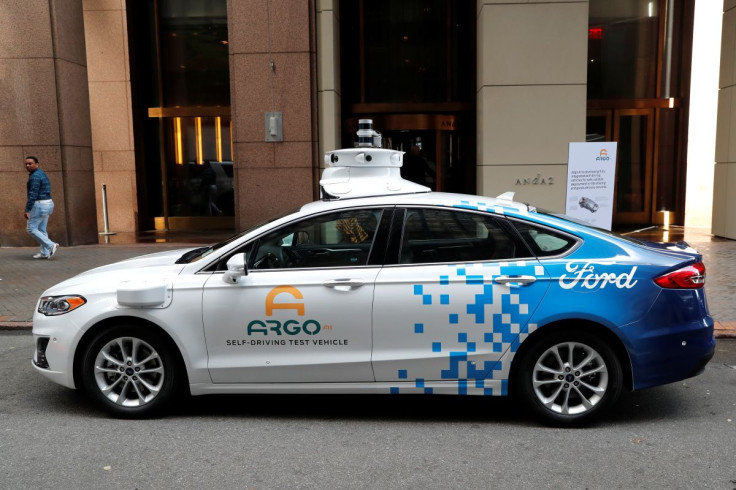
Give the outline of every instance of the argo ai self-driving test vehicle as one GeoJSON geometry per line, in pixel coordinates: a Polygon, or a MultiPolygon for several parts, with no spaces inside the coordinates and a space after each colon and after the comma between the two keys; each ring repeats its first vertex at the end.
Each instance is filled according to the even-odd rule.
{"type": "Polygon", "coordinates": [[[401,178],[403,152],[379,148],[370,120],[362,120],[357,147],[326,153],[320,200],[212,246],[152,254],[93,269],[49,288],[40,298],[33,322],[35,370],[58,384],[82,390],[116,416],[141,417],[159,413],[179,393],[198,395],[221,393],[378,393],[391,394],[514,395],[545,421],[559,425],[577,425],[593,419],[613,404],[622,389],[641,389],[681,380],[701,373],[714,351],[713,321],[708,312],[704,289],[705,271],[701,256],[684,244],[657,244],[627,239],[515,201],[510,193],[494,198],[436,192],[401,178]]]}

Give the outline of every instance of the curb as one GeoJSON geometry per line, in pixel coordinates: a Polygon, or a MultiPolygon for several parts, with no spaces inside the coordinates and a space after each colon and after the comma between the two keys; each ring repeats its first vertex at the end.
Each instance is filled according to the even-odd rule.
{"type": "Polygon", "coordinates": [[[716,321],[714,327],[714,337],[719,338],[736,339],[736,322],[722,322],[716,321]]]}
{"type": "Polygon", "coordinates": [[[5,321],[0,323],[0,330],[30,330],[32,327],[32,322],[26,321],[5,321]]]}
{"type": "MultiPolygon", "coordinates": [[[[715,339],[736,339],[736,322],[715,322],[714,335],[715,339]]],[[[11,331],[32,330],[32,322],[28,321],[5,321],[0,323],[0,331],[11,331]]]]}

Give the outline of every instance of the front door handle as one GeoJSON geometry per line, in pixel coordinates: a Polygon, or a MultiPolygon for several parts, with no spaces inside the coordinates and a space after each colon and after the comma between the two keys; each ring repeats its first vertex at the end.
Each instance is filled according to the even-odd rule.
{"type": "Polygon", "coordinates": [[[495,283],[503,284],[507,284],[514,283],[524,285],[530,284],[535,282],[536,280],[535,276],[521,275],[505,275],[503,276],[499,276],[493,279],[495,283]]]}
{"type": "Polygon", "coordinates": [[[328,280],[323,283],[324,286],[338,290],[343,291],[348,291],[356,289],[364,285],[365,281],[357,279],[336,279],[334,280],[328,280]]]}

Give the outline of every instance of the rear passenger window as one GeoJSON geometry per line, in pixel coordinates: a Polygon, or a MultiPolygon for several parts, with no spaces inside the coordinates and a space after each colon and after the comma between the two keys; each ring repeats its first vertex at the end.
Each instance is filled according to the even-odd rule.
{"type": "Polygon", "coordinates": [[[407,209],[401,248],[400,264],[504,260],[517,257],[517,245],[512,236],[507,233],[496,219],[488,215],[450,210],[422,209],[407,209]]]}
{"type": "Polygon", "coordinates": [[[516,221],[512,221],[522,237],[536,255],[540,257],[561,255],[575,246],[578,241],[573,237],[545,228],[532,225],[526,222],[516,221]]]}

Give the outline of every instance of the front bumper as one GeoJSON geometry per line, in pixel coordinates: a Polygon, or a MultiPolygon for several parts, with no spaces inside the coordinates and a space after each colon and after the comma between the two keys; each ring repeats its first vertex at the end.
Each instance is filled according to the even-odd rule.
{"type": "Polygon", "coordinates": [[[76,388],[74,381],[73,368],[73,346],[76,346],[82,334],[81,329],[69,318],[64,318],[68,315],[53,317],[49,317],[36,313],[33,320],[34,353],[32,363],[35,370],[52,381],[72,389],[76,388]]]}

